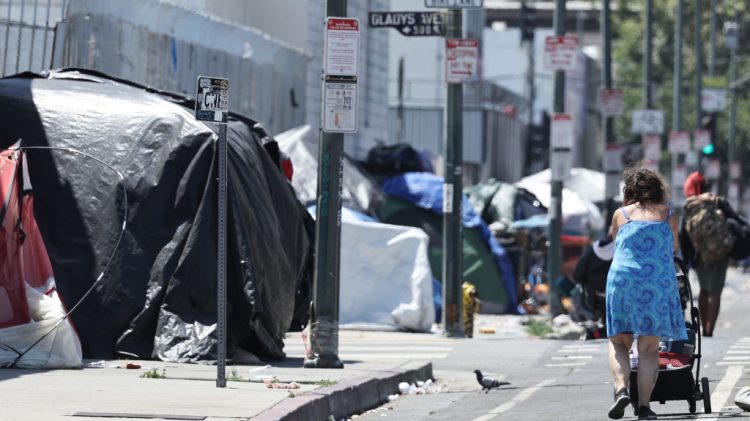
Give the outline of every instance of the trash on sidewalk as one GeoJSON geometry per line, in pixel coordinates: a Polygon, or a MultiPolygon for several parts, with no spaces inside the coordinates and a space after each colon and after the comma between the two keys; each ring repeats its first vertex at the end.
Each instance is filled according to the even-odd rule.
{"type": "Polygon", "coordinates": [[[569,315],[563,314],[552,319],[552,324],[553,332],[544,335],[544,339],[583,339],[586,335],[586,328],[573,321],[569,315]]]}
{"type": "Polygon", "coordinates": [[[300,387],[299,383],[295,382],[286,383],[278,382],[276,379],[272,378],[270,379],[263,379],[263,383],[265,384],[267,388],[276,389],[299,389],[300,387]]]}
{"type": "Polygon", "coordinates": [[[482,327],[479,329],[479,333],[484,334],[494,334],[496,333],[496,329],[493,327],[482,327]]]}
{"type": "Polygon", "coordinates": [[[86,368],[106,368],[106,363],[103,359],[98,361],[94,361],[88,362],[83,363],[83,367],[86,368]]]}
{"type": "MultiPolygon", "coordinates": [[[[442,391],[443,387],[432,381],[432,379],[429,379],[425,381],[419,381],[415,384],[411,384],[406,382],[401,382],[398,386],[400,394],[404,395],[409,394],[409,395],[416,394],[418,395],[439,393],[442,391]]],[[[390,395],[389,400],[390,402],[390,395]]]]}

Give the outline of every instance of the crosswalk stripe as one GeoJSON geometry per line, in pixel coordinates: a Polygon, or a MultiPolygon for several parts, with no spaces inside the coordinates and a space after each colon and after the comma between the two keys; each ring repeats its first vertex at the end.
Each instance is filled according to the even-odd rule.
{"type": "MultiPolygon", "coordinates": [[[[715,414],[719,414],[731,395],[736,384],[742,376],[743,372],[743,367],[739,366],[731,366],[727,368],[724,376],[716,387],[711,393],[712,408],[715,414]]],[[[718,418],[711,418],[710,421],[714,421],[718,418]]],[[[703,421],[709,421],[704,419],[703,421]]]]}
{"type": "Polygon", "coordinates": [[[715,363],[718,366],[743,366],[747,364],[748,364],[748,362],[740,361],[723,361],[715,363]]]}
{"type": "Polygon", "coordinates": [[[725,359],[723,360],[739,360],[750,361],[750,356],[728,356],[723,358],[725,359]]]}
{"type": "Polygon", "coordinates": [[[729,354],[750,354],[750,350],[730,350],[726,352],[729,354]]]}
{"type": "Polygon", "coordinates": [[[545,367],[549,367],[553,368],[558,367],[569,367],[582,366],[587,364],[584,362],[576,362],[574,363],[564,363],[546,364],[545,367]]]}
{"type": "Polygon", "coordinates": [[[527,399],[532,395],[543,388],[554,383],[555,379],[547,379],[530,388],[525,389],[519,393],[510,400],[492,409],[486,414],[476,418],[471,421],[488,421],[500,414],[507,411],[527,399]]]}
{"type": "MultiPolygon", "coordinates": [[[[427,352],[438,352],[443,353],[452,351],[452,347],[436,347],[414,346],[386,346],[388,347],[382,346],[339,346],[339,352],[372,352],[376,351],[389,352],[418,352],[422,351],[427,352]]],[[[304,347],[285,347],[285,351],[296,350],[304,350],[304,347]]]]}
{"type": "Polygon", "coordinates": [[[556,352],[561,353],[594,353],[598,351],[594,349],[593,349],[561,349],[556,352]]]}
{"type": "Polygon", "coordinates": [[[572,355],[570,356],[552,356],[551,359],[554,360],[564,360],[583,359],[592,359],[593,357],[589,355],[572,355]]]}

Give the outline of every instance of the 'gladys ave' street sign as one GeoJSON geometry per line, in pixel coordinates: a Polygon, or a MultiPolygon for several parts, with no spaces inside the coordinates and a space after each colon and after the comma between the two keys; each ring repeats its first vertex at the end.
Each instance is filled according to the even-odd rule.
{"type": "Polygon", "coordinates": [[[406,36],[440,36],[444,35],[442,12],[371,12],[369,15],[369,27],[391,27],[397,29],[402,34],[406,36]]]}

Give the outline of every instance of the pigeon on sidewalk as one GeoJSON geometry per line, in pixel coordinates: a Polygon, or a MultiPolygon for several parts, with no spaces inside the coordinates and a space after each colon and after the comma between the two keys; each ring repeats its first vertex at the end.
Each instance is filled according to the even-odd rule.
{"type": "Polygon", "coordinates": [[[479,369],[473,370],[476,375],[478,383],[482,386],[482,391],[488,392],[492,389],[504,385],[509,385],[510,383],[508,382],[495,380],[495,379],[485,376],[482,373],[479,369]]]}

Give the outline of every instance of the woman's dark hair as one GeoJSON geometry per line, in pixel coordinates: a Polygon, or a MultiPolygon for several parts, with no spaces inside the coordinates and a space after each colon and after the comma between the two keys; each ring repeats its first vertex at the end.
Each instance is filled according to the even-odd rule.
{"type": "Polygon", "coordinates": [[[625,170],[623,177],[624,181],[623,196],[624,205],[629,205],[635,203],[639,203],[643,205],[660,204],[665,202],[666,196],[666,187],[660,176],[654,172],[644,168],[636,167],[632,167],[625,170]]]}

